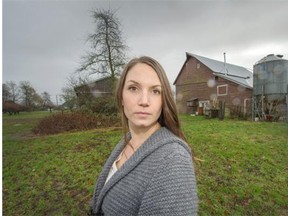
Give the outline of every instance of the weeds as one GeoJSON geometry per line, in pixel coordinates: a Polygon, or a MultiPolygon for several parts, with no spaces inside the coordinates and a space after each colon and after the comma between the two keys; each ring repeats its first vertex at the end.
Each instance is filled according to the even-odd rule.
{"type": "Polygon", "coordinates": [[[44,135],[55,134],[63,132],[72,131],[78,131],[99,128],[116,127],[122,125],[119,117],[114,115],[110,116],[102,115],[98,115],[79,112],[70,112],[68,113],[59,113],[46,117],[40,121],[38,125],[33,130],[34,134],[44,135]]]}

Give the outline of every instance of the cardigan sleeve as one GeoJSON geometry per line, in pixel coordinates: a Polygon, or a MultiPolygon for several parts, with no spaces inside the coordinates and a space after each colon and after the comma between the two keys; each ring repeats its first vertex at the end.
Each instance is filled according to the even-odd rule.
{"type": "Polygon", "coordinates": [[[190,155],[188,154],[176,154],[168,156],[164,159],[162,164],[158,166],[157,170],[154,174],[144,193],[140,208],[138,214],[140,216],[149,215],[174,216],[178,216],[197,215],[198,205],[198,200],[196,186],[196,182],[192,160],[190,155]]]}

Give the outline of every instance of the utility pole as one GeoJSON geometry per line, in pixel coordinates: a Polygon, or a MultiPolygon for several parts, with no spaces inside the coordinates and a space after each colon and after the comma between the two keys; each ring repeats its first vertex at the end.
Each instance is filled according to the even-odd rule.
{"type": "Polygon", "coordinates": [[[56,105],[58,108],[58,95],[56,95],[56,105]]]}

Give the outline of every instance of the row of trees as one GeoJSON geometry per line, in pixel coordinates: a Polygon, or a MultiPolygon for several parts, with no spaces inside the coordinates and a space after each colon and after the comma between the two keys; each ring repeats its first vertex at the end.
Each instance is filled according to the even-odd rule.
{"type": "Polygon", "coordinates": [[[23,109],[29,110],[42,109],[52,109],[54,106],[53,102],[51,101],[51,97],[49,93],[45,91],[43,93],[39,94],[37,92],[33,87],[29,81],[21,81],[18,85],[13,81],[9,81],[7,82],[2,84],[2,96],[3,108],[5,111],[5,105],[11,104],[15,104],[22,105],[23,109]]]}

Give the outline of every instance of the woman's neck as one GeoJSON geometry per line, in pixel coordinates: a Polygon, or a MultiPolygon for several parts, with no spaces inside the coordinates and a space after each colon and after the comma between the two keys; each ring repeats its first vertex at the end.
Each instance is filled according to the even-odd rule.
{"type": "Polygon", "coordinates": [[[156,124],[151,127],[147,129],[142,129],[144,128],[138,129],[136,129],[130,128],[131,138],[130,143],[136,151],[151,135],[159,129],[161,128],[161,125],[157,122],[156,124]]]}

